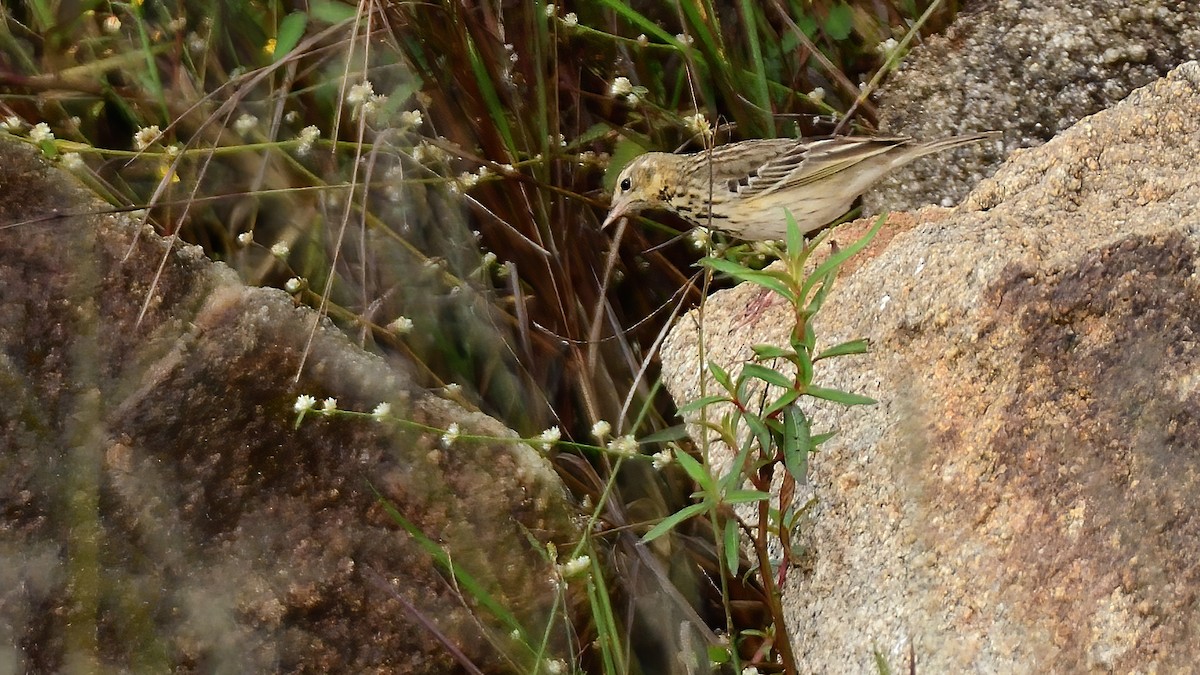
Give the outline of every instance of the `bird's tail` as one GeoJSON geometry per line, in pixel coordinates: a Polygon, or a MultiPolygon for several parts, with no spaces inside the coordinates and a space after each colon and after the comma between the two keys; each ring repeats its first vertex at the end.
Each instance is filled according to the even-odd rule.
{"type": "Polygon", "coordinates": [[[999,131],[989,131],[980,133],[949,137],[933,141],[915,144],[908,153],[904,155],[902,163],[906,163],[921,157],[964,145],[999,138],[1003,133],[999,131]]]}

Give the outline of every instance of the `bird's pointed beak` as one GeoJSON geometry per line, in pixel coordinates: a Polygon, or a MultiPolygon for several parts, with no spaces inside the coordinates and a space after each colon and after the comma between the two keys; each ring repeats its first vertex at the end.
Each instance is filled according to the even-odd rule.
{"type": "Polygon", "coordinates": [[[601,229],[606,229],[616,222],[621,218],[626,216],[630,205],[630,198],[619,198],[613,202],[609,212],[602,224],[601,229]]]}

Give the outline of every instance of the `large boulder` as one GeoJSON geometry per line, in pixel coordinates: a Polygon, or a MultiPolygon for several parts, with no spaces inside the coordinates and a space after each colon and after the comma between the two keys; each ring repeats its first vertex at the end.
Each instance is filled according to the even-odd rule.
{"type": "MultiPolygon", "coordinates": [[[[816,406],[814,428],[839,432],[812,461],[811,486],[819,504],[799,534],[810,556],[787,577],[786,610],[803,672],[872,672],[875,651],[895,669],[908,670],[912,655],[918,672],[1154,672],[1181,664],[1200,651],[1196,606],[1200,585],[1200,471],[1200,171],[1200,65],[1192,61],[1106,111],[1084,119],[1042,147],[1017,153],[955,210],[931,208],[898,222],[840,281],[815,324],[822,345],[868,336],[874,348],[865,356],[836,358],[819,364],[815,383],[873,396],[879,405],[851,408],[816,406]]],[[[789,327],[784,305],[764,301],[760,290],[744,285],[709,297],[700,326],[695,314],[684,317],[663,347],[664,379],[678,402],[692,400],[699,390],[698,333],[702,330],[708,357],[733,370],[755,343],[785,344],[789,327]]],[[[865,230],[860,222],[833,235],[843,246],[865,230]]]]}
{"type": "Polygon", "coordinates": [[[337,672],[448,673],[459,667],[448,646],[487,672],[507,672],[527,657],[510,635],[514,628],[479,606],[485,592],[523,624],[532,643],[552,625],[551,654],[568,648],[552,566],[541,542],[578,540],[562,486],[547,460],[492,419],[420,389],[402,369],[364,352],[282,291],[243,287],[229,269],[206,259],[198,249],[167,241],[83,194],[71,177],[48,168],[32,148],[0,141],[0,379],[6,396],[0,411],[0,672],[337,672]],[[338,408],[370,412],[381,401],[391,404],[390,420],[313,414],[296,428],[293,405],[300,394],[337,398],[338,408]],[[479,592],[447,573],[431,552],[439,549],[478,583],[479,592]],[[438,430],[453,424],[484,439],[444,443],[438,430]],[[408,534],[387,503],[434,544],[432,551],[408,534]]]}

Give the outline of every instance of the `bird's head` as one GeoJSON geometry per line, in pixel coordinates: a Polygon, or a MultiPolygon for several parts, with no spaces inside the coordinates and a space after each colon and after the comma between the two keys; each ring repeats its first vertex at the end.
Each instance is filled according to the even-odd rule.
{"type": "Polygon", "coordinates": [[[619,174],[610,210],[601,227],[607,227],[623,216],[631,215],[645,209],[654,208],[672,209],[670,199],[673,192],[673,184],[678,178],[676,166],[679,156],[660,152],[650,152],[637,157],[619,174]]]}

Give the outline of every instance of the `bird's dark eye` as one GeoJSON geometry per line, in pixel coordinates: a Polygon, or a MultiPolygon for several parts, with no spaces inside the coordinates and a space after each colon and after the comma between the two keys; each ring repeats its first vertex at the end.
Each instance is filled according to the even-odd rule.
{"type": "Polygon", "coordinates": [[[621,181],[619,186],[621,191],[627,191],[631,189],[631,179],[627,177],[621,181]]]}

